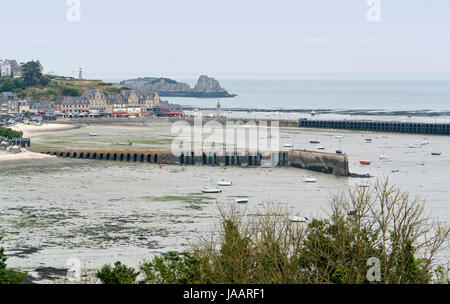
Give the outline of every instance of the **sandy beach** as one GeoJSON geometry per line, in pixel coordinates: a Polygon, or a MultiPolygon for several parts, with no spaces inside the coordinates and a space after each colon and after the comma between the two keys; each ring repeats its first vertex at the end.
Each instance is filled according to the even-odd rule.
{"type": "Polygon", "coordinates": [[[73,129],[77,127],[73,125],[57,124],[45,123],[41,125],[35,125],[17,124],[11,127],[11,129],[18,131],[22,131],[23,133],[23,137],[31,137],[47,133],[63,131],[73,129]]]}
{"type": "MultiPolygon", "coordinates": [[[[40,135],[70,130],[76,128],[76,126],[70,125],[54,124],[32,125],[18,124],[11,127],[14,130],[23,132],[23,137],[27,138],[28,137],[32,139],[40,135]]],[[[15,162],[19,162],[29,160],[34,160],[47,159],[52,158],[51,156],[34,153],[29,151],[17,153],[9,153],[0,150],[0,162],[6,162],[10,163],[15,162]]]]}

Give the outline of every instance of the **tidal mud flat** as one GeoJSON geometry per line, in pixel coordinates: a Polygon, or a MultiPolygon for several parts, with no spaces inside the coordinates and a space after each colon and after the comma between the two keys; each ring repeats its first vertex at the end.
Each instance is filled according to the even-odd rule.
{"type": "MultiPolygon", "coordinates": [[[[35,273],[37,282],[51,282],[67,270],[67,259],[78,257],[87,269],[96,269],[119,260],[129,265],[137,266],[144,260],[165,252],[186,250],[202,236],[209,236],[219,223],[219,209],[235,205],[236,198],[247,197],[250,204],[237,206],[241,212],[250,215],[260,212],[268,204],[310,216],[324,216],[331,195],[341,193],[360,184],[361,179],[338,177],[292,168],[258,168],[170,166],[163,168],[154,165],[47,157],[43,159],[21,162],[0,161],[0,233],[6,236],[2,242],[9,257],[8,265],[35,273]],[[201,194],[200,190],[223,179],[231,180],[234,186],[225,188],[221,194],[201,194]],[[316,184],[303,183],[306,177],[317,178],[316,184]]],[[[331,153],[339,147],[350,156],[350,172],[373,175],[370,182],[387,177],[404,190],[420,196],[427,201],[427,209],[435,219],[448,225],[450,221],[450,209],[448,205],[448,186],[450,182],[450,147],[448,137],[392,134],[293,129],[282,129],[280,144],[292,144],[297,148],[317,149],[321,145],[331,153]],[[372,166],[359,165],[360,160],[372,160],[372,166]],[[431,156],[432,151],[440,151],[442,156],[431,156]],[[377,159],[380,154],[388,155],[389,159],[377,159]],[[420,145],[415,149],[408,148],[410,144],[420,145]],[[320,145],[310,144],[311,140],[319,141],[320,145]],[[335,135],[344,135],[340,141],[335,135]],[[373,143],[365,142],[369,136],[373,143]],[[420,146],[424,140],[429,144],[420,146]]],[[[148,126],[90,126],[43,134],[32,138],[33,144],[56,147],[70,147],[113,146],[129,139],[140,148],[167,148],[174,137],[168,125],[156,124],[148,126]],[[98,133],[98,137],[89,137],[92,132],[98,133]]],[[[447,260],[450,256],[448,248],[441,257],[447,260]]]]}

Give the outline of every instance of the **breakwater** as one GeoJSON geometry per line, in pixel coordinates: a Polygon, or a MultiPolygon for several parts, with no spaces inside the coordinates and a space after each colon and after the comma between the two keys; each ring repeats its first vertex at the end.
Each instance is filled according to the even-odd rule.
{"type": "Polygon", "coordinates": [[[335,120],[316,120],[300,119],[298,126],[301,128],[332,129],[352,130],[361,131],[387,132],[398,133],[420,134],[435,135],[450,135],[450,123],[428,123],[408,122],[386,121],[369,121],[335,120]]]}
{"type": "Polygon", "coordinates": [[[159,164],[178,165],[213,165],[220,166],[263,167],[290,166],[340,176],[349,176],[349,167],[347,155],[341,155],[329,153],[300,150],[283,151],[279,152],[253,153],[247,151],[236,153],[227,153],[224,155],[213,152],[195,152],[189,151],[175,155],[167,150],[106,150],[84,149],[42,149],[34,148],[29,150],[34,152],[68,158],[126,162],[159,164]]]}

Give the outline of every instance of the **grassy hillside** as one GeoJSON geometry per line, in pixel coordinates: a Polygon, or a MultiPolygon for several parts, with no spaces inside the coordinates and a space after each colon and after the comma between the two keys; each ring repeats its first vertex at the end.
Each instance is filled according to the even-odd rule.
{"type": "Polygon", "coordinates": [[[32,98],[36,100],[54,101],[57,96],[81,96],[85,90],[98,89],[102,89],[107,95],[112,94],[118,94],[122,88],[109,83],[105,83],[100,80],[79,80],[68,77],[45,75],[46,80],[45,85],[41,84],[34,86],[26,87],[20,79],[6,79],[0,80],[0,92],[11,91],[17,94],[21,98],[32,98]]]}

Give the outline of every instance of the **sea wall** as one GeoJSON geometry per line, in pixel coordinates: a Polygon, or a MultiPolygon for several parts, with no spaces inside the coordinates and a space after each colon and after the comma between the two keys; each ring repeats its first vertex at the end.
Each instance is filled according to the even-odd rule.
{"type": "Polygon", "coordinates": [[[190,151],[182,153],[178,156],[174,155],[168,150],[106,150],[84,149],[43,149],[33,148],[29,151],[66,158],[87,159],[111,161],[176,165],[209,165],[226,166],[257,167],[290,166],[340,176],[349,176],[348,163],[347,155],[336,155],[329,153],[324,153],[308,151],[298,151],[300,150],[269,153],[228,153],[224,155],[220,155],[212,152],[205,152],[195,153],[190,151]]]}
{"type": "Polygon", "coordinates": [[[295,167],[306,169],[314,171],[337,175],[338,176],[349,176],[349,166],[348,159],[347,155],[336,154],[317,152],[301,150],[289,151],[289,165],[295,167]]]}

